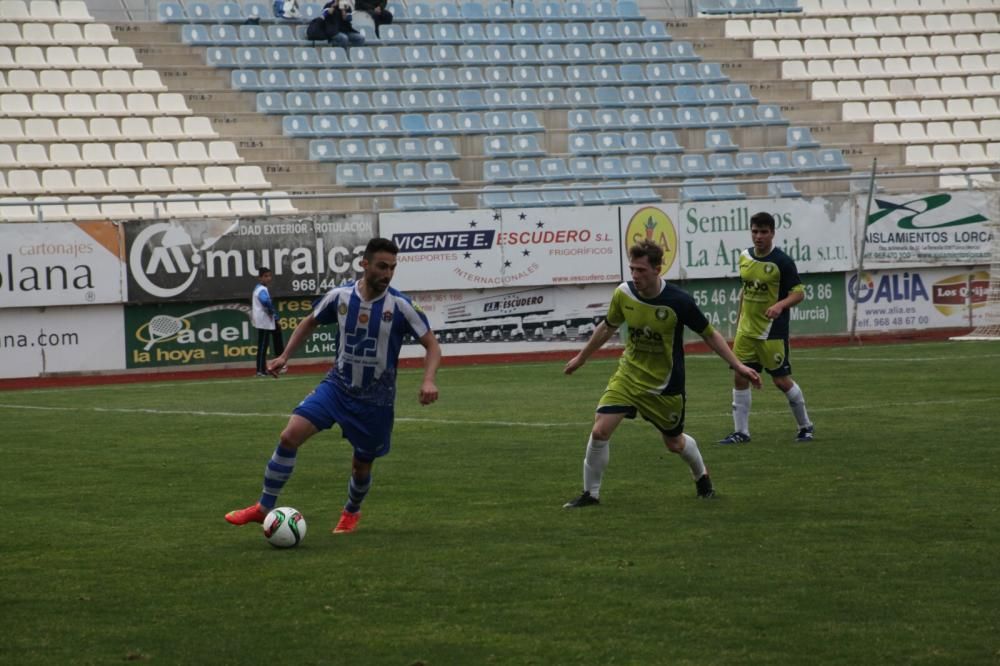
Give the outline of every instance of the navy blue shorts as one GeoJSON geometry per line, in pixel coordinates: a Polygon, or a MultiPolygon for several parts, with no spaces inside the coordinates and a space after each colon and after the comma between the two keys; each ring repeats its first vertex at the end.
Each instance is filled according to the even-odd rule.
{"type": "Polygon", "coordinates": [[[394,420],[394,410],[392,406],[379,406],[354,399],[338,390],[332,381],[324,380],[292,412],[307,419],[320,431],[329,429],[335,424],[339,424],[343,435],[352,445],[357,458],[368,463],[390,451],[391,436],[394,420]]]}

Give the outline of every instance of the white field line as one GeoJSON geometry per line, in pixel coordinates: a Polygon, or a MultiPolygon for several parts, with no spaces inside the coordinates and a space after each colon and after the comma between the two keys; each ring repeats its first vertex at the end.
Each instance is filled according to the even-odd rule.
{"type": "MultiPolygon", "coordinates": [[[[234,412],[189,410],[165,410],[145,408],[63,407],[26,405],[0,403],[0,409],[23,411],[80,412],[145,414],[157,416],[190,416],[218,418],[288,418],[288,413],[234,412]]],[[[445,419],[406,417],[396,417],[397,422],[425,424],[541,428],[581,427],[586,425],[587,420],[551,423],[547,422],[445,419]]],[[[995,402],[1000,401],[1000,395],[978,398],[888,403],[878,403],[868,402],[854,405],[831,407],[809,407],[810,413],[830,413],[906,407],[940,406],[944,405],[995,402]]],[[[698,421],[732,416],[729,412],[709,414],[701,413],[688,418],[687,421],[698,421]]],[[[778,415],[787,414],[787,409],[781,410],[760,410],[753,412],[757,415],[778,415]]]]}

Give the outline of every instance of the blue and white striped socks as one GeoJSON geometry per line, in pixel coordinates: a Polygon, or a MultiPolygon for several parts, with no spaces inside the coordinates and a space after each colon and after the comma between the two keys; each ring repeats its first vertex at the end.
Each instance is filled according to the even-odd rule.
{"type": "Polygon", "coordinates": [[[285,448],[279,443],[265,469],[263,488],[259,503],[269,510],[274,508],[278,497],[293,471],[296,460],[297,450],[285,448]]]}
{"type": "Polygon", "coordinates": [[[363,501],[371,487],[372,477],[370,474],[367,478],[361,481],[356,480],[353,473],[349,479],[348,494],[348,500],[345,506],[345,510],[351,513],[355,513],[359,511],[363,501]]]}

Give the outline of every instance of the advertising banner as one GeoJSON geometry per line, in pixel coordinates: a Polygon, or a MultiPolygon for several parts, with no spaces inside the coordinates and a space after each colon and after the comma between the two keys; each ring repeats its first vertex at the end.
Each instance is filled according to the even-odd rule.
{"type": "Polygon", "coordinates": [[[118,227],[110,221],[63,223],[0,224],[0,308],[75,305],[123,302],[121,240],[118,227]]]}
{"type": "Polygon", "coordinates": [[[738,257],[743,250],[751,246],[750,219],[757,211],[769,212],[775,219],[775,245],[785,251],[796,263],[800,274],[847,271],[855,266],[852,237],[852,200],[848,197],[815,197],[807,199],[768,199],[748,201],[713,202],[689,202],[681,205],[678,225],[680,230],[680,260],[681,274],[685,279],[734,276],[738,274],[738,257]]]}
{"type": "Polygon", "coordinates": [[[365,214],[293,219],[261,219],[130,222],[124,226],[128,274],[127,301],[135,303],[187,301],[216,301],[249,298],[260,267],[270,267],[275,275],[269,289],[273,297],[298,297],[304,294],[317,295],[347,280],[361,276],[360,259],[366,244],[375,234],[374,216],[365,214]]]}
{"type": "Polygon", "coordinates": [[[559,286],[517,290],[509,289],[420,292],[411,294],[414,301],[423,310],[443,347],[444,354],[479,354],[533,352],[567,347],[564,343],[571,342],[575,348],[592,333],[596,324],[605,316],[615,285],[610,283],[601,285],[559,286]]]}
{"type": "Polygon", "coordinates": [[[590,206],[583,208],[539,208],[413,213],[384,213],[379,218],[380,234],[397,242],[400,249],[397,273],[403,291],[435,290],[444,287],[459,289],[535,286],[568,283],[576,284],[613,282],[620,279],[619,209],[615,207],[590,206]]]}
{"type": "MultiPolygon", "coordinates": [[[[258,334],[250,320],[249,300],[236,302],[169,304],[126,306],[124,310],[124,356],[128,368],[143,368],[255,361],[258,334]]],[[[334,358],[336,327],[324,326],[318,329],[295,354],[295,358],[334,358]]],[[[312,299],[275,299],[285,342],[301,320],[312,311],[312,299]]],[[[267,356],[273,359],[273,348],[267,356]]]]}
{"type": "Polygon", "coordinates": [[[848,321],[852,323],[854,316],[854,301],[857,301],[857,332],[876,331],[889,331],[974,326],[983,323],[989,289],[990,275],[987,267],[967,269],[939,267],[863,272],[859,282],[856,274],[847,274],[846,279],[848,321]]]}
{"type": "Polygon", "coordinates": [[[124,339],[121,323],[122,305],[99,305],[35,308],[23,308],[0,310],[0,378],[36,377],[45,374],[122,370],[124,366],[124,339]]]}
{"type": "MultiPolygon", "coordinates": [[[[843,274],[810,274],[801,276],[805,293],[805,300],[791,310],[790,335],[830,335],[843,334],[847,329],[843,274]]],[[[680,286],[694,297],[696,303],[713,325],[730,341],[735,335],[739,304],[740,282],[735,278],[722,279],[684,281],[680,286]]]]}
{"type": "Polygon", "coordinates": [[[621,232],[622,244],[621,253],[622,261],[621,272],[626,279],[629,275],[628,265],[629,263],[628,248],[643,240],[652,240],[663,249],[664,255],[661,275],[668,279],[674,280],[680,277],[678,218],[679,207],[675,204],[663,204],[621,207],[622,228],[621,232]]]}
{"type": "MultiPolygon", "coordinates": [[[[936,194],[876,195],[873,200],[871,213],[864,228],[864,268],[880,268],[937,265],[973,265],[990,262],[992,233],[988,225],[997,218],[1000,194],[986,191],[963,191],[936,194]]],[[[865,220],[866,197],[858,197],[858,220],[865,220]]]]}

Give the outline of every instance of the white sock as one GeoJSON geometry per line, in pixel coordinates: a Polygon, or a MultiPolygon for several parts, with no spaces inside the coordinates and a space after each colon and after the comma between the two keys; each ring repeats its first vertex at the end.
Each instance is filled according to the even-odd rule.
{"type": "Polygon", "coordinates": [[[797,423],[800,428],[807,427],[812,425],[807,413],[804,397],[800,388],[794,381],[791,389],[785,393],[789,405],[797,423]]]}
{"type": "Polygon", "coordinates": [[[740,390],[734,388],[732,392],[733,397],[732,408],[734,423],[734,431],[749,435],[749,418],[752,401],[752,394],[750,388],[740,390]]]}
{"type": "Polygon", "coordinates": [[[599,497],[603,473],[609,461],[609,440],[597,440],[591,435],[587,446],[583,469],[583,480],[584,490],[590,493],[595,498],[599,497]]]}
{"type": "Polygon", "coordinates": [[[685,446],[679,453],[682,459],[689,465],[694,479],[696,480],[705,475],[707,471],[697,444],[696,439],[684,433],[685,446]]]}

